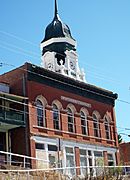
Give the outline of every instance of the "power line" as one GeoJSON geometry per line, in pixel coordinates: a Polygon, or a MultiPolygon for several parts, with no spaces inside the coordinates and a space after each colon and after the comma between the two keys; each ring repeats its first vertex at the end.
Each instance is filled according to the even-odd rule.
{"type": "MultiPolygon", "coordinates": [[[[32,107],[37,108],[37,106],[33,104],[30,105],[30,104],[25,103],[10,99],[9,99],[5,97],[0,97],[2,99],[6,101],[8,101],[16,103],[27,106],[28,108],[29,106],[32,107]]],[[[10,108],[10,107],[4,105],[0,105],[0,107],[7,109],[13,110],[21,113],[25,113],[28,114],[28,112],[26,111],[27,112],[19,110],[14,108],[10,108]]],[[[111,125],[111,127],[115,127],[119,129],[125,130],[126,131],[130,131],[130,129],[129,128],[125,128],[117,126],[111,125]]],[[[65,114],[62,114],[59,110],[58,112],[63,116],[69,116],[65,114]]],[[[49,112],[53,113],[53,110],[49,110],[49,112]]],[[[30,113],[30,115],[36,115],[34,113],[30,113]]],[[[87,122],[91,120],[86,119],[86,123],[87,122]]],[[[96,124],[100,124],[99,125],[103,123],[99,122],[96,124]]],[[[105,125],[107,123],[104,122],[103,124],[105,125]]],[[[38,108],[41,109],[43,108],[38,108]]],[[[47,109],[46,111],[48,111],[47,109]]]]}
{"type": "MultiPolygon", "coordinates": [[[[100,74],[97,74],[96,72],[96,74],[92,72],[93,71],[88,71],[88,70],[86,71],[92,74],[95,74],[95,76],[94,77],[98,79],[107,81],[116,83],[119,84],[119,82],[117,83],[117,80],[112,79],[108,79],[108,76],[101,75],[101,71],[100,74]]],[[[25,42],[31,44],[29,43],[33,44],[35,44],[27,40],[21,38],[15,35],[10,34],[12,33],[3,32],[5,31],[0,31],[0,33],[3,33],[4,34],[12,37],[25,42]]],[[[10,48],[7,49],[15,52],[18,53],[18,51],[14,50],[13,50],[10,48]]],[[[61,56],[65,57],[66,56],[62,54],[57,52],[57,54],[61,55],[61,56]]],[[[25,52],[26,51],[21,48],[17,48],[16,46],[13,47],[15,47],[20,50],[20,49],[25,52]]],[[[36,53],[32,53],[38,56],[36,57],[41,57],[36,53]]],[[[85,63],[81,63],[87,67],[88,65],[85,63]]],[[[50,49],[47,48],[43,48],[46,49],[47,51],[50,49]]],[[[23,54],[25,55],[28,53],[24,54],[26,53],[23,54]]],[[[28,55],[31,57],[33,56],[28,55]]],[[[5,43],[8,44],[10,43],[5,43]]],[[[2,47],[5,48],[7,47],[2,47]]],[[[97,67],[96,68],[97,70],[97,67]]]]}
{"type": "MultiPolygon", "coordinates": [[[[16,68],[22,70],[23,70],[23,71],[31,73],[35,75],[37,75],[44,78],[55,81],[56,82],[62,83],[66,85],[68,85],[68,83],[52,78],[54,77],[49,77],[35,72],[25,69],[21,67],[16,68]]],[[[110,97],[106,95],[95,92],[94,91],[83,88],[80,87],[75,85],[69,84],[69,86],[80,89],[81,90],[83,90],[94,94],[109,98],[115,100],[115,98],[114,97],[110,97]]],[[[2,64],[9,65],[11,64],[4,63],[2,64]]],[[[15,67],[17,66],[13,65],[11,65],[15,67]]]]}
{"type": "Polygon", "coordinates": [[[26,55],[34,59],[35,59],[37,58],[31,55],[28,55],[27,53],[19,51],[15,49],[10,48],[5,46],[1,46],[0,44],[0,48],[1,47],[5,49],[19,54],[26,55]]]}
{"type": "Polygon", "coordinates": [[[38,55],[39,54],[31,51],[24,50],[23,48],[13,45],[9,43],[4,42],[0,40],[0,42],[7,46],[12,47],[10,48],[15,48],[16,50],[21,51],[27,54],[34,54],[32,55],[40,58],[40,56],[38,55]]]}
{"type": "Polygon", "coordinates": [[[0,30],[0,34],[1,33],[5,35],[9,36],[16,39],[27,43],[38,47],[39,46],[35,45],[37,44],[30,41],[24,39],[13,34],[0,30]]]}
{"type": "MultiPolygon", "coordinates": [[[[45,78],[60,82],[62,81],[57,80],[53,78],[48,77],[34,72],[21,68],[18,67],[18,69],[20,69],[27,72],[37,75],[42,76],[40,77],[45,77],[45,78]]],[[[100,95],[100,94],[86,89],[82,88],[72,85],[69,86],[77,87],[78,89],[85,90],[89,92],[91,92],[95,94],[100,95]]],[[[11,66],[16,68],[16,66],[12,64],[5,63],[1,62],[0,64],[3,65],[11,66]]],[[[118,99],[117,100],[117,101],[128,104],[130,105],[130,102],[124,100],[118,99]]],[[[107,97],[109,96],[103,95],[101,95],[107,97]]],[[[108,98],[115,99],[111,97],[110,97],[108,98]]],[[[63,83],[65,83],[65,82],[61,82],[63,83]]],[[[40,68],[41,68],[41,67],[40,66],[40,68]]],[[[68,83],[66,83],[66,84],[67,84],[68,83]]]]}

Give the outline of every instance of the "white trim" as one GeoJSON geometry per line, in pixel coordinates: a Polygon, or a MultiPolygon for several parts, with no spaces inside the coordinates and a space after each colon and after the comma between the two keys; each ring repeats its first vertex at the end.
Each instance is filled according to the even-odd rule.
{"type": "MultiPolygon", "coordinates": [[[[72,141],[62,140],[62,147],[67,147],[65,146],[70,147],[80,147],[78,148],[82,149],[80,148],[89,150],[94,151],[107,151],[109,153],[115,153],[117,152],[117,148],[111,147],[107,147],[99,145],[94,145],[87,143],[77,143],[76,141],[72,141]]],[[[52,144],[56,145],[58,142],[58,138],[41,137],[38,136],[32,136],[31,139],[32,139],[36,142],[43,143],[52,144]]]]}
{"type": "Polygon", "coordinates": [[[96,150],[101,151],[105,151],[113,153],[112,152],[114,153],[117,152],[117,149],[113,147],[114,148],[108,147],[107,147],[99,145],[92,145],[88,143],[78,143],[75,141],[65,141],[64,139],[63,144],[63,146],[77,146],[75,147],[79,146],[77,147],[82,148],[93,151],[98,151],[96,150]]]}
{"type": "Polygon", "coordinates": [[[62,37],[64,38],[52,38],[40,44],[41,52],[43,48],[53,43],[58,43],[65,42],[70,44],[74,46],[76,46],[76,41],[73,40],[73,39],[66,37],[62,37]]]}
{"type": "Polygon", "coordinates": [[[41,137],[37,136],[32,136],[31,139],[32,139],[37,143],[43,143],[44,145],[44,143],[53,145],[57,145],[58,141],[58,140],[56,137],[55,139],[49,138],[46,137],[46,138],[41,137]]]}

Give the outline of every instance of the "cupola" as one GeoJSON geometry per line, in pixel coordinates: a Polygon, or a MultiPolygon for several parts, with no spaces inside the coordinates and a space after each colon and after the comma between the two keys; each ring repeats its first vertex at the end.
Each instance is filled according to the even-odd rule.
{"type": "Polygon", "coordinates": [[[55,4],[54,17],[52,21],[47,27],[45,31],[45,36],[41,43],[42,59],[42,66],[47,69],[73,78],[77,80],[85,81],[85,75],[83,71],[81,71],[78,65],[78,59],[76,49],[76,42],[74,38],[72,37],[70,29],[66,24],[62,22],[59,16],[58,11],[57,4],[57,0],[55,0],[55,4]]]}

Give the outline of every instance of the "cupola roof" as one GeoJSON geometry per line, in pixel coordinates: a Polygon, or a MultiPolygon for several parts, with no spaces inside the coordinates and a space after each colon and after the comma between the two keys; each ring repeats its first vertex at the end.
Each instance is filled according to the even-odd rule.
{"type": "Polygon", "coordinates": [[[41,43],[46,41],[52,38],[58,38],[67,37],[73,39],[71,35],[70,29],[66,24],[62,22],[59,16],[57,6],[57,1],[55,0],[55,9],[53,21],[48,25],[45,31],[45,37],[41,43]]]}

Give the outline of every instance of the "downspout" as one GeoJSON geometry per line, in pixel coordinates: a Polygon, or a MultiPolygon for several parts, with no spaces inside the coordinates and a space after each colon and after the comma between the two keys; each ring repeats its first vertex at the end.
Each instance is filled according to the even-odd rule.
{"type": "MultiPolygon", "coordinates": [[[[25,99],[24,99],[24,115],[25,129],[25,142],[26,144],[25,149],[26,155],[30,156],[29,155],[29,147],[28,132],[28,121],[27,123],[28,118],[27,114],[28,108],[26,104],[25,106],[26,103],[27,105],[27,100],[25,99]]],[[[23,87],[22,85],[23,89],[23,96],[26,97],[26,78],[25,74],[23,74],[22,81],[23,87]]]]}

